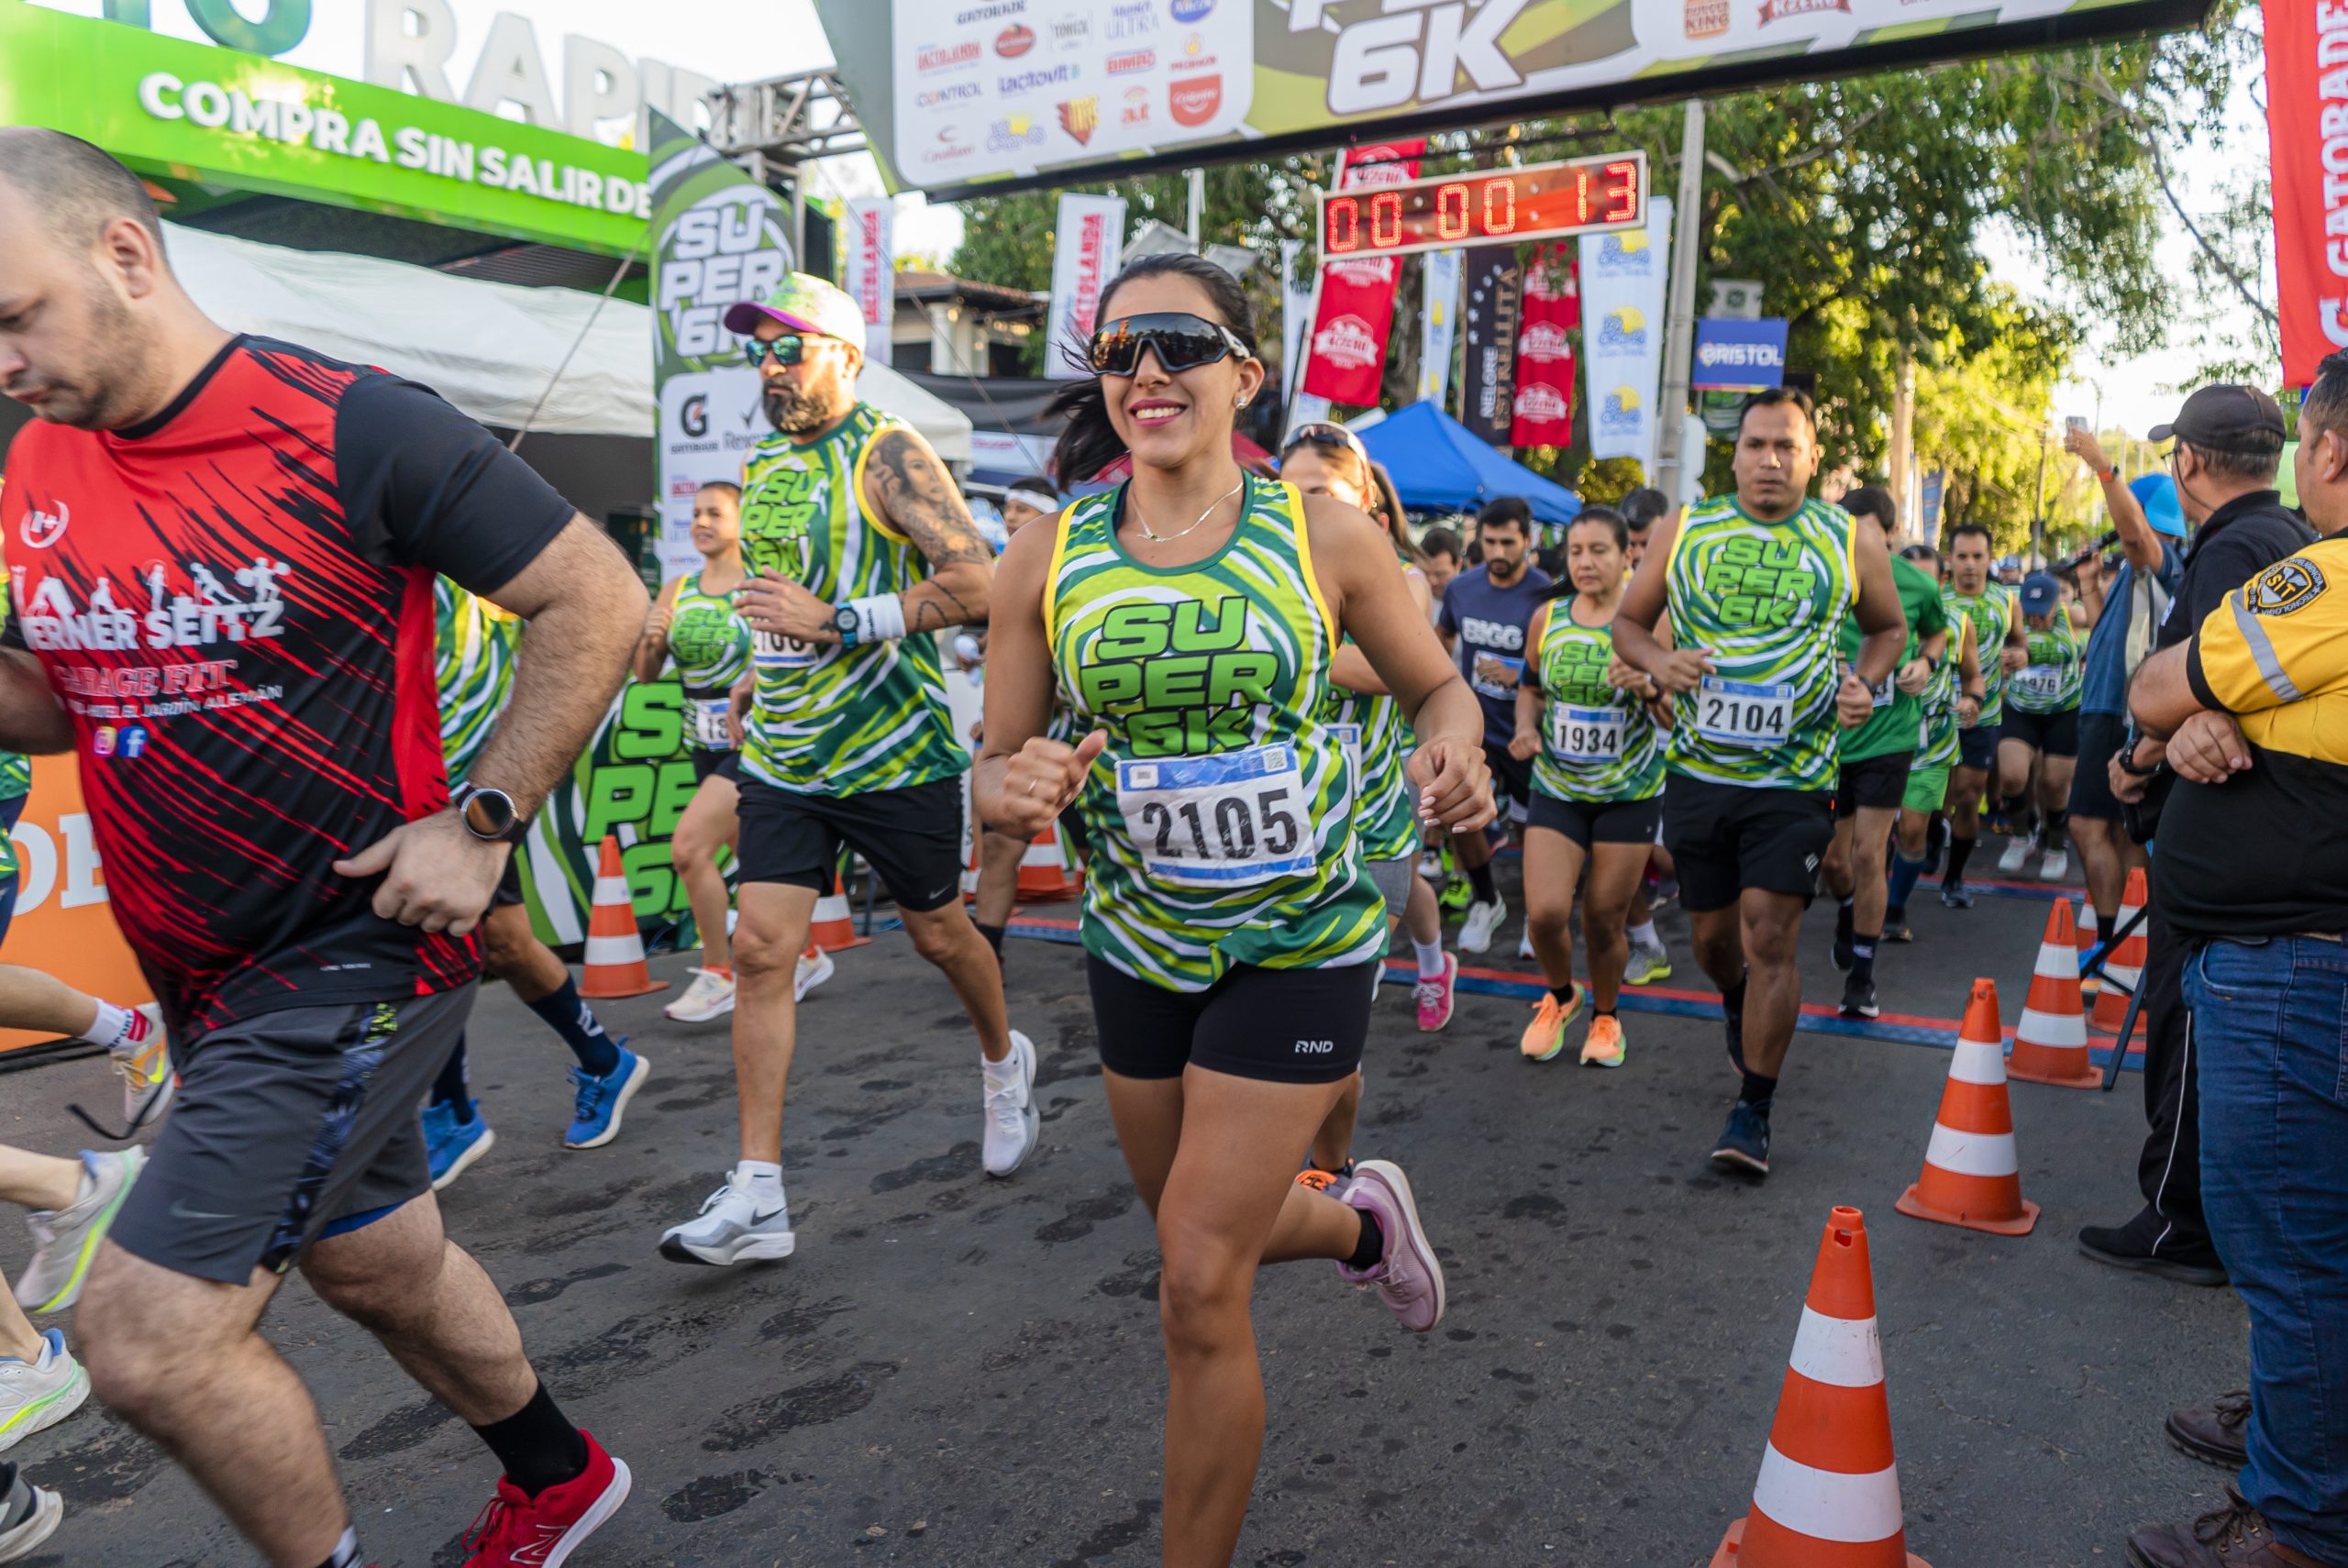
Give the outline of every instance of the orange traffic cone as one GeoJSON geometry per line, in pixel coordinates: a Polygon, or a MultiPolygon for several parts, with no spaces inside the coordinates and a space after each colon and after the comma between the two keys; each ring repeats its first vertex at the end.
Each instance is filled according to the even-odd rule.
{"type": "MultiPolygon", "coordinates": [[[[2131,995],[2142,982],[2143,969],[2148,956],[2143,925],[2140,924],[2116,948],[2104,965],[2103,974],[2111,983],[2100,987],[2092,1015],[2093,1025],[2097,1031],[2116,1033],[2124,1022],[2131,995]]],[[[2131,869],[2114,930],[2124,930],[2132,919],[2147,904],[2149,895],[2143,868],[2131,869]]]]}
{"type": "Polygon", "coordinates": [[[1732,1525],[1711,1562],[1711,1568],[1928,1568],[1907,1550],[1863,1214],[1855,1208],[1835,1207],[1825,1226],[1796,1342],[1747,1517],[1732,1525]]]}
{"type": "Polygon", "coordinates": [[[834,954],[869,944],[870,938],[858,934],[852,922],[843,880],[836,870],[834,891],[819,896],[814,913],[810,934],[810,947],[834,954]]]}
{"type": "Polygon", "coordinates": [[[2099,941],[2099,915],[2091,900],[2081,900],[2076,928],[2076,946],[2080,972],[2080,983],[2083,996],[2095,995],[2099,989],[2099,978],[2086,975],[2085,970],[2088,956],[2099,941]]]}
{"type": "Polygon", "coordinates": [[[616,835],[606,834],[601,845],[599,866],[592,897],[589,929],[579,993],[584,998],[603,999],[634,997],[664,989],[667,982],[651,980],[616,835]]]}
{"type": "Polygon", "coordinates": [[[1024,852],[1018,873],[1017,896],[1022,902],[1061,902],[1081,895],[1081,872],[1075,867],[1055,823],[1037,834],[1024,852]]]}
{"type": "Polygon", "coordinates": [[[2006,1072],[2010,1078],[2077,1088],[2100,1088],[2101,1076],[2089,1057],[2072,919],[2067,900],[2058,900],[2053,905],[2006,1072]]]}
{"type": "Polygon", "coordinates": [[[2040,1206],[2021,1198],[2001,1038],[2000,1016],[1994,982],[1985,978],[1974,982],[1920,1178],[1894,1205],[1901,1214],[2002,1235],[2023,1235],[2034,1227],[2040,1206]]]}

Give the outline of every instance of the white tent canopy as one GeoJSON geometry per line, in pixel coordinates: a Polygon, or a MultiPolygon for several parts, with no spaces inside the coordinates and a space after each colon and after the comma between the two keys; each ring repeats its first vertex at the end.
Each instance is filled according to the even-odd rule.
{"type": "MultiPolygon", "coordinates": [[[[172,225],[166,227],[172,265],[196,303],[229,330],[282,338],[352,362],[379,366],[431,386],[459,409],[486,425],[518,428],[546,396],[532,429],[551,434],[651,437],[654,434],[652,312],[647,307],[614,298],[597,310],[597,296],[562,288],[532,288],[456,277],[429,269],[356,255],[294,250],[172,225]],[[570,364],[548,394],[547,382],[568,353],[570,364]]],[[[916,427],[948,461],[969,461],[971,424],[961,413],[879,363],[867,363],[858,383],[864,398],[916,427]]]]}

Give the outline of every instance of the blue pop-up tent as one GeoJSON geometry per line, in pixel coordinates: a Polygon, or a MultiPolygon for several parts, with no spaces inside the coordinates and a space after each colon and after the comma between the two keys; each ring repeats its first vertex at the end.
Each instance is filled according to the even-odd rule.
{"type": "Polygon", "coordinates": [[[1555,525],[1570,522],[1583,509],[1580,498],[1574,492],[1511,460],[1432,403],[1422,402],[1407,406],[1359,434],[1364,446],[1390,472],[1404,506],[1416,510],[1471,511],[1500,496],[1520,496],[1528,502],[1536,519],[1555,525]]]}

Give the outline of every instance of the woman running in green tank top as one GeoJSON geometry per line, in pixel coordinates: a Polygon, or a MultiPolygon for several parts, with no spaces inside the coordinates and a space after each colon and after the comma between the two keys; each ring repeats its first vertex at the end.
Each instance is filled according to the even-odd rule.
{"type": "Polygon", "coordinates": [[[1135,1185],[1157,1220],[1168,1373],[1162,1560],[1170,1568],[1224,1568],[1235,1549],[1262,1444],[1266,1401],[1248,1309],[1260,1263],[1326,1258],[1378,1293],[1408,1330],[1431,1330],[1443,1313],[1442,1274],[1401,1170],[1365,1161],[1339,1198],[1292,1179],[1359,1062],[1386,931],[1356,827],[1354,770],[1325,713],[1336,651],[1350,635],[1415,727],[1422,813],[1436,823],[1473,829],[1493,815],[1479,709],[1408,591],[1387,537],[1356,509],[1243,472],[1231,457],[1235,416],[1264,384],[1245,294],[1229,274],[1194,257],[1164,254],[1135,262],[1103,290],[1089,357],[1099,380],[1074,383],[1056,402],[1070,417],[1054,465],[1064,482],[1079,482],[1130,453],[1131,480],[1013,540],[995,580],[978,810],[991,827],[1026,837],[1077,803],[1092,845],[1082,926],[1108,1103],[1135,1185]],[[1074,745],[1047,736],[1054,690],[1076,717],[1074,745]]]}

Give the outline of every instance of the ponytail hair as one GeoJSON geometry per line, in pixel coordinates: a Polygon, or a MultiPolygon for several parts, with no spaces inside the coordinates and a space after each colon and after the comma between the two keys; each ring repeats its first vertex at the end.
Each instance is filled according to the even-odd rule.
{"type": "MultiPolygon", "coordinates": [[[[1086,482],[1128,453],[1110,418],[1100,377],[1091,374],[1084,344],[1069,343],[1058,347],[1066,360],[1086,369],[1086,378],[1067,383],[1047,404],[1047,415],[1067,421],[1054,448],[1051,469],[1063,491],[1086,482]]],[[[1255,353],[1257,339],[1253,315],[1243,287],[1232,274],[1202,258],[1183,253],[1162,253],[1141,257],[1123,269],[1102,291],[1096,310],[1096,321],[1112,320],[1110,303],[1118,290],[1129,282],[1151,276],[1178,275],[1196,282],[1208,296],[1213,315],[1255,353]]]]}
{"type": "Polygon", "coordinates": [[[1426,558],[1409,534],[1402,503],[1391,475],[1383,464],[1372,459],[1367,459],[1369,496],[1373,513],[1382,523],[1399,556],[1412,569],[1423,567],[1426,558]]]}

